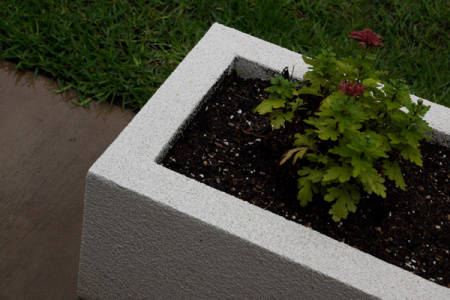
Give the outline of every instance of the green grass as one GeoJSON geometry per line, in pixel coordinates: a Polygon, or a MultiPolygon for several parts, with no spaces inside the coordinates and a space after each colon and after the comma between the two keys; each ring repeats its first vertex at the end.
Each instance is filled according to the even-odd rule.
{"type": "Polygon", "coordinates": [[[17,67],[35,70],[35,74],[42,73],[57,80],[62,90],[73,88],[77,90],[82,105],[92,100],[99,102],[106,101],[139,110],[215,21],[295,51],[311,56],[318,54],[321,49],[333,46],[337,55],[347,55],[357,43],[346,38],[351,31],[369,28],[383,36],[385,44],[379,54],[377,64],[379,68],[389,70],[393,78],[404,78],[411,86],[413,93],[435,102],[450,106],[449,5],[448,1],[415,0],[369,1],[278,1],[274,0],[258,1],[232,0],[228,1],[200,0],[174,1],[138,0],[85,1],[79,0],[31,0],[19,1],[0,1],[0,57],[17,63],[17,67]]]}

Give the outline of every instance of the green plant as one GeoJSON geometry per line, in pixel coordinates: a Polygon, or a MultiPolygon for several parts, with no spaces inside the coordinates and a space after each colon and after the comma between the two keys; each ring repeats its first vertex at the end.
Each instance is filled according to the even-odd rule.
{"type": "Polygon", "coordinates": [[[301,165],[298,171],[298,199],[301,205],[305,206],[312,201],[314,193],[322,195],[327,202],[333,203],[329,212],[335,222],[347,218],[348,212],[355,212],[363,191],[386,197],[385,179],[393,180],[399,188],[405,190],[406,186],[398,161],[400,157],[418,165],[422,164],[419,142],[428,137],[425,133],[432,130],[422,118],[429,109],[420,99],[416,104],[411,100],[409,88],[401,81],[389,79],[386,71],[378,71],[373,68],[375,57],[369,50],[382,45],[381,37],[367,29],[360,32],[353,32],[349,37],[358,41],[362,45],[361,54],[340,59],[330,50],[324,50],[314,60],[303,56],[303,60],[312,66],[306,74],[301,85],[280,76],[271,80],[272,86],[266,89],[272,94],[254,110],[262,114],[269,114],[269,119],[274,129],[280,129],[287,121],[302,125],[302,132],[295,133],[292,138],[294,147],[283,155],[281,165],[291,158],[294,164],[301,160],[301,165]]]}

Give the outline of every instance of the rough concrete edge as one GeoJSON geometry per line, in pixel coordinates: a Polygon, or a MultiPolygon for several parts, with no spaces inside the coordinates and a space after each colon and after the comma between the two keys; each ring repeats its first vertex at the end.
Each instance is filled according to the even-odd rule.
{"type": "MultiPolygon", "coordinates": [[[[221,46],[226,50],[219,50],[216,48],[214,49],[220,52],[227,51],[227,50],[233,54],[233,56],[252,57],[253,52],[259,52],[255,59],[249,59],[255,62],[259,60],[258,56],[261,56],[260,49],[263,48],[268,47],[271,49],[265,52],[272,54],[273,55],[274,50],[274,46],[278,50],[282,49],[281,53],[289,50],[283,49],[278,47],[249,36],[232,29],[227,28],[221,25],[215,24],[205,36],[202,41],[210,42],[214,42],[221,46]],[[253,47],[252,51],[241,54],[240,47],[241,45],[250,42],[256,42],[258,45],[258,47],[253,47]],[[229,43],[225,44],[224,41],[229,42],[231,37],[232,41],[231,42],[231,47],[229,47],[229,43]]],[[[111,168],[111,163],[116,162],[112,157],[118,157],[115,155],[119,154],[123,156],[123,150],[124,146],[130,147],[129,141],[129,135],[136,135],[136,133],[132,127],[140,128],[139,123],[143,121],[148,129],[148,124],[144,121],[148,116],[147,116],[138,119],[137,118],[129,125],[130,129],[127,128],[123,133],[113,145],[101,159],[100,158],[90,171],[94,174],[105,174],[105,177],[109,178],[114,181],[120,182],[125,186],[136,191],[141,191],[145,193],[152,193],[152,191],[138,186],[135,183],[143,180],[138,180],[134,183],[127,179],[122,176],[118,175],[117,171],[122,171],[128,170],[129,173],[130,171],[126,164],[121,165],[122,168],[111,168]]],[[[439,107],[431,110],[427,116],[427,119],[432,127],[437,128],[441,132],[450,132],[448,129],[450,122],[445,123],[445,119],[449,119],[448,111],[446,115],[439,107]],[[439,123],[435,123],[433,118],[436,116],[444,116],[444,121],[439,123]]],[[[437,289],[437,290],[441,289],[441,293],[436,294],[436,296],[441,296],[448,295],[449,291],[444,288],[427,281],[417,276],[409,274],[405,271],[399,269],[400,273],[404,272],[410,276],[418,277],[409,283],[414,283],[416,286],[412,289],[416,291],[416,287],[419,287],[422,282],[427,287],[424,289],[420,289],[428,295],[427,290],[431,292],[431,290],[437,289]],[[414,280],[418,278],[421,279],[414,280]],[[420,284],[418,286],[416,284],[420,284]]],[[[404,297],[410,295],[413,297],[419,296],[416,294],[411,294],[411,287],[412,286],[406,285],[406,286],[400,282],[394,284],[393,285],[391,281],[391,286],[395,287],[398,292],[397,295],[404,297]]],[[[373,289],[373,287],[368,286],[368,290],[373,293],[380,297],[386,298],[393,295],[387,295],[385,289],[373,289]]],[[[142,166],[142,163],[152,163],[147,159],[142,160],[142,158],[134,156],[135,160],[130,166],[142,166]]],[[[349,277],[345,274],[341,274],[341,279],[350,284],[353,284],[354,278],[350,280],[345,280],[346,277],[349,277]]],[[[200,187],[196,186],[197,185],[189,180],[185,183],[192,186],[193,191],[194,190],[200,187]]],[[[214,222],[211,220],[205,220],[205,222],[216,226],[220,227],[219,222],[214,222]]],[[[280,249],[280,254],[289,258],[291,253],[287,252],[280,249]]],[[[285,65],[283,63],[271,69],[278,69],[280,72],[285,65]]],[[[195,217],[199,217],[195,212],[189,211],[188,208],[185,212],[195,217]]],[[[277,220],[273,222],[282,223],[293,223],[285,220],[277,220]]],[[[161,92],[159,101],[167,95],[163,95],[168,92],[167,91],[161,92]]],[[[164,147],[161,143],[156,143],[156,147],[160,150],[164,147]]],[[[182,207],[173,203],[168,204],[182,209],[186,209],[186,207],[182,207]]],[[[192,55],[190,59],[196,59],[194,50],[188,55],[192,55]]],[[[272,250],[270,251],[275,251],[276,245],[271,245],[267,248],[272,250]]],[[[230,201],[230,197],[220,195],[219,198],[225,198],[229,199],[223,201],[230,201]]],[[[235,234],[239,236],[243,236],[238,232],[233,231],[232,234],[235,234]]],[[[151,147],[153,146],[146,144],[148,145],[139,145],[137,146],[151,147]]],[[[165,201],[166,197],[161,197],[160,201],[165,201]]],[[[294,254],[292,260],[298,262],[294,254]]],[[[154,170],[152,171],[157,171],[158,167],[153,166],[154,170]]],[[[364,285],[370,285],[374,282],[368,282],[364,285]]],[[[297,56],[296,61],[298,61],[299,54],[294,54],[297,56]]],[[[261,244],[260,239],[255,243],[261,244]]],[[[335,241],[333,245],[340,244],[335,241]]],[[[149,124],[152,125],[156,125],[158,128],[158,124],[149,124]]],[[[150,160],[155,158],[157,155],[150,159],[150,160]]],[[[159,104],[154,102],[151,104],[159,104]]],[[[167,135],[165,139],[167,142],[167,135]]],[[[187,112],[183,111],[182,114],[187,112]]],[[[155,154],[152,150],[152,154],[155,154]]],[[[135,173],[132,170],[131,173],[135,173]]],[[[387,280],[381,280],[385,282],[387,280]]],[[[200,46],[201,41],[198,46],[200,46]]],[[[178,127],[180,124],[178,122],[178,127]]],[[[174,132],[172,130],[172,135],[174,132]]],[[[154,130],[151,131],[154,133],[154,130]]],[[[385,264],[387,263],[381,262],[385,264]]],[[[206,210],[210,211],[209,209],[206,210]]]]}

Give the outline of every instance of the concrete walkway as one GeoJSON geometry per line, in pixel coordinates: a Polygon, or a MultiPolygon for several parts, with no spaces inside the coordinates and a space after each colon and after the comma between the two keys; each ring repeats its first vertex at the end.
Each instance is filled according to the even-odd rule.
{"type": "Polygon", "coordinates": [[[33,73],[29,71],[16,71],[13,64],[0,60],[0,299],[76,299],[77,277],[81,235],[85,177],[89,168],[132,119],[134,115],[131,111],[122,112],[120,108],[94,104],[88,109],[77,107],[69,102],[76,100],[74,92],[61,95],[52,92],[59,87],[53,82],[43,77],[34,78],[33,73]]]}

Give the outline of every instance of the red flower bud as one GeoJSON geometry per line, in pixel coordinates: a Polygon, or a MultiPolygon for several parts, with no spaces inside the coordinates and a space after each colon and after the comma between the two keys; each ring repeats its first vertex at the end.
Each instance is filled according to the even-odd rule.
{"type": "Polygon", "coordinates": [[[339,84],[339,88],[344,94],[355,97],[363,95],[363,94],[365,91],[365,87],[360,83],[350,83],[347,81],[346,81],[339,84]]]}
{"type": "Polygon", "coordinates": [[[365,29],[359,32],[355,31],[353,31],[349,37],[356,40],[363,46],[367,46],[371,47],[372,46],[379,47],[383,45],[382,38],[382,37],[373,32],[373,31],[369,29],[365,29]]]}

